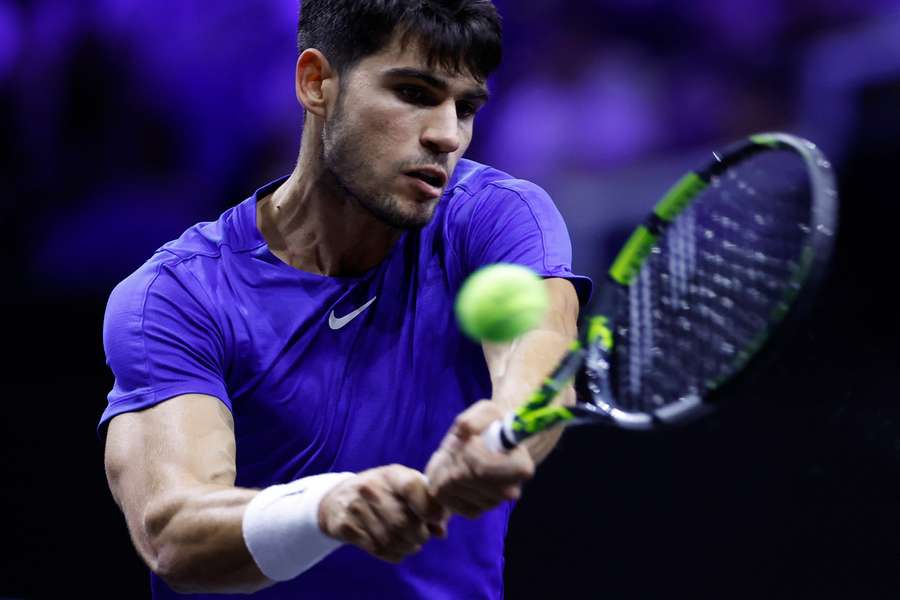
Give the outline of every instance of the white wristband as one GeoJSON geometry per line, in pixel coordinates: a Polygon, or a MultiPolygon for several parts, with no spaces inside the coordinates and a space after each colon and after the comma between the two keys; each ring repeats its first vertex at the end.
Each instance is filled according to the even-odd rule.
{"type": "Polygon", "coordinates": [[[262,491],[247,505],[242,522],[242,530],[245,543],[254,560],[264,575],[274,581],[290,580],[311,567],[340,546],[341,542],[326,535],[320,530],[318,522],[318,511],[321,500],[333,487],[356,474],[352,473],[328,473],[302,478],[287,484],[269,486],[262,491]]]}

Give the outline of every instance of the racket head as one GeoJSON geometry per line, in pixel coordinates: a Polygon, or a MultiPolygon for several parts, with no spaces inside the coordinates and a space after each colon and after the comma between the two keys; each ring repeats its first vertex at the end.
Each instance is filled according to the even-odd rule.
{"type": "Polygon", "coordinates": [[[580,421],[607,420],[626,428],[647,429],[679,422],[709,411],[711,394],[739,374],[769,341],[775,331],[809,305],[824,274],[834,246],[838,199],[831,164],[814,144],[796,136],[777,132],[755,135],[714,154],[711,162],[686,175],[665,194],[641,226],[635,230],[610,268],[608,281],[600,290],[600,315],[612,335],[589,325],[586,329],[586,365],[580,385],[578,417],[580,421]]]}

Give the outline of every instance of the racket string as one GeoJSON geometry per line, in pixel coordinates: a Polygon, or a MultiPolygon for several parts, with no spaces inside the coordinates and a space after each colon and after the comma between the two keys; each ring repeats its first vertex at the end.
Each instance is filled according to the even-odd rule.
{"type": "Polygon", "coordinates": [[[768,329],[795,282],[810,222],[809,189],[802,160],[785,161],[785,152],[766,152],[715,178],[707,189],[664,232],[635,281],[622,291],[622,303],[629,308],[617,319],[617,350],[613,366],[613,386],[618,405],[627,410],[651,411],[691,395],[700,395],[739,368],[746,353],[768,329]]]}

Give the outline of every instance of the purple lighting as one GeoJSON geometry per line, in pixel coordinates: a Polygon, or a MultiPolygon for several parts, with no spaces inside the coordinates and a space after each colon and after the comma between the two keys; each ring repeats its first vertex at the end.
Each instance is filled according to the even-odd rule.
{"type": "MultiPolygon", "coordinates": [[[[188,0],[98,0],[82,3],[60,0],[0,3],[0,78],[12,156],[22,157],[16,176],[28,190],[12,197],[42,197],[42,207],[54,220],[69,219],[79,226],[35,230],[26,242],[41,259],[30,268],[37,274],[57,252],[56,239],[78,234],[89,249],[108,228],[104,199],[115,188],[117,201],[141,214],[124,227],[160,222],[143,230],[160,245],[199,219],[210,219],[266,181],[291,170],[297,154],[302,112],[294,96],[295,31],[298,6],[294,0],[247,3],[188,0]],[[185,202],[186,212],[167,209],[185,202]],[[81,219],[81,210],[98,218],[81,219]]],[[[633,169],[763,129],[779,129],[801,121],[810,109],[799,100],[806,78],[802,55],[825,36],[882,18],[891,2],[783,3],[776,0],[682,3],[671,0],[623,0],[561,4],[547,0],[518,4],[498,1],[506,22],[505,61],[491,83],[494,99],[479,118],[469,156],[554,189],[567,189],[567,177],[604,178],[615,170],[633,169]]],[[[112,284],[112,273],[102,265],[85,269],[85,279],[96,273],[94,285],[105,288],[112,284]]],[[[817,79],[843,80],[851,64],[842,58],[817,79]]],[[[817,101],[837,115],[846,100],[835,97],[817,101]]],[[[559,200],[576,208],[566,218],[582,219],[574,202],[559,200]]],[[[85,250],[86,264],[104,254],[85,250]]],[[[130,256],[135,268],[142,257],[130,256]]]]}
{"type": "Polygon", "coordinates": [[[21,16],[17,8],[10,4],[0,4],[0,85],[2,85],[10,75],[21,51],[21,16]]]}

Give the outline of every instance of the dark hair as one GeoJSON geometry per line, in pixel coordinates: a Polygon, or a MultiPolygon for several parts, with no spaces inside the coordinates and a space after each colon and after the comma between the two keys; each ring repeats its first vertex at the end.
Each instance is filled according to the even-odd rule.
{"type": "Polygon", "coordinates": [[[491,0],[303,0],[298,27],[298,48],[300,52],[312,48],[320,50],[339,73],[345,72],[363,58],[382,51],[397,31],[404,46],[411,40],[421,44],[427,55],[427,66],[439,66],[455,74],[465,71],[480,81],[485,80],[499,65],[501,59],[502,29],[500,16],[491,0]]]}

